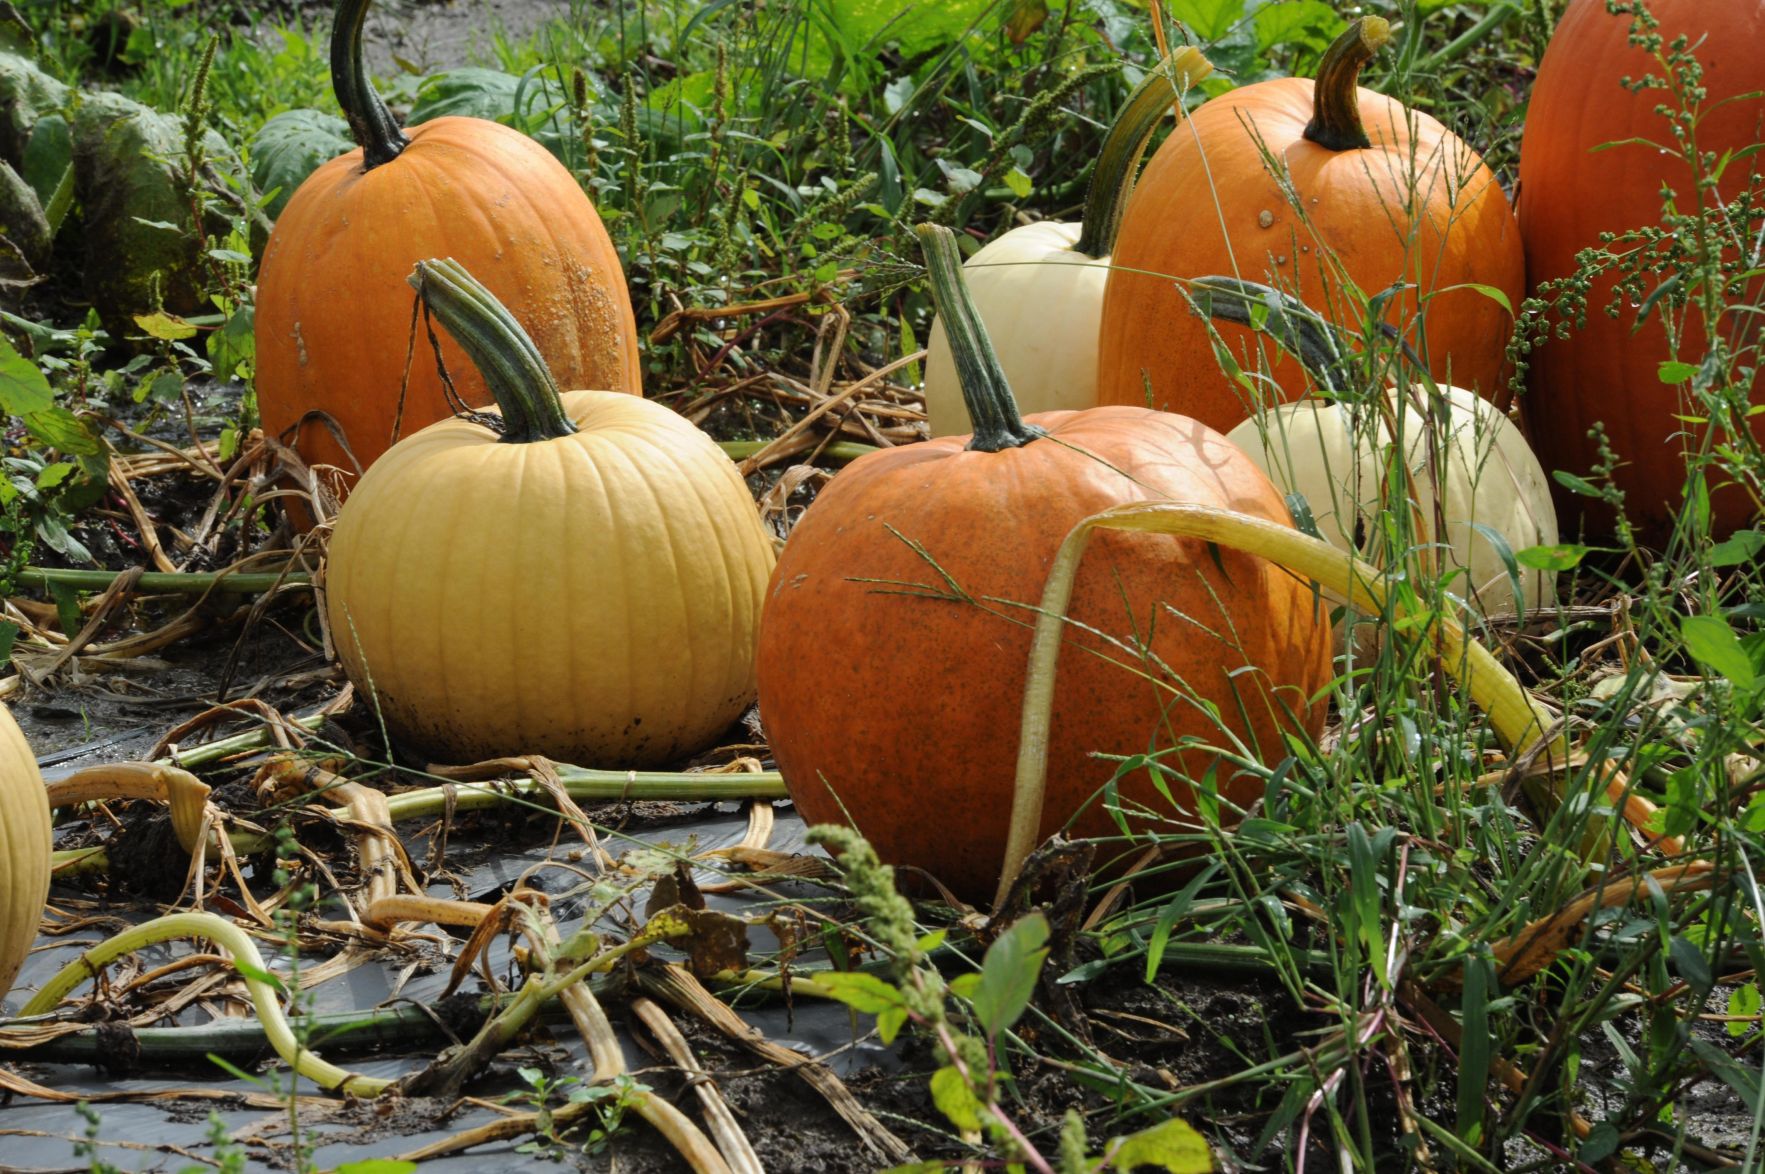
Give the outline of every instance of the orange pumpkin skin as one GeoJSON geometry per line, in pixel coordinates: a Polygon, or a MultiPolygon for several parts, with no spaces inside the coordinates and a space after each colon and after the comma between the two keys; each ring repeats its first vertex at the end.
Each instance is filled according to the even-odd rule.
{"type": "MultiPolygon", "coordinates": [[[[1631,94],[1619,80],[1663,72],[1643,50],[1629,45],[1630,16],[1608,13],[1604,0],[1572,0],[1563,13],[1539,68],[1520,150],[1518,209],[1532,286],[1574,273],[1576,252],[1599,244],[1599,236],[1660,223],[1663,185],[1674,189],[1681,209],[1690,208],[1694,184],[1688,165],[1646,143],[1671,143],[1669,124],[1654,109],[1670,99],[1658,88],[1631,94]]],[[[1655,313],[1638,330],[1635,307],[1626,304],[1616,319],[1605,314],[1614,281],[1603,277],[1588,292],[1586,326],[1548,340],[1530,356],[1525,409],[1543,466],[1586,476],[1600,457],[1587,433],[1595,421],[1603,421],[1609,442],[1623,461],[1614,478],[1626,495],[1626,512],[1648,541],[1666,537],[1687,483],[1686,449],[1698,447],[1700,430],[1673,417],[1703,412],[1683,400],[1681,388],[1659,382],[1658,369],[1670,357],[1665,329],[1655,313]]],[[[1706,76],[1699,148],[1719,155],[1749,148],[1765,138],[1765,7],[1765,0],[1649,0],[1666,41],[1689,35],[1706,76]]],[[[1712,524],[1720,535],[1746,524],[1750,502],[1740,490],[1720,490],[1712,477],[1712,524]]],[[[1716,189],[1726,203],[1748,188],[1762,191],[1757,155],[1731,160],[1716,189]]],[[[1580,513],[1593,533],[1610,532],[1611,512],[1558,486],[1558,507],[1567,526],[1580,513]]],[[[1677,358],[1696,364],[1707,348],[1698,313],[1687,310],[1677,358]]],[[[1758,304],[1765,296],[1765,280],[1755,277],[1729,304],[1758,304]]],[[[1758,338],[1758,319],[1730,316],[1730,321],[1758,338]]],[[[1765,444],[1765,416],[1755,417],[1754,434],[1765,444]]],[[[1750,399],[1761,402],[1757,378],[1750,399]]]]}
{"type": "MultiPolygon", "coordinates": [[[[1514,218],[1499,184],[1475,152],[1433,119],[1363,87],[1354,91],[1371,148],[1334,151],[1302,137],[1315,102],[1313,81],[1287,78],[1254,83],[1206,101],[1161,144],[1133,192],[1123,219],[1105,295],[1100,343],[1099,402],[1149,405],[1191,416],[1225,432],[1253,413],[1248,393],[1221,372],[1206,326],[1193,313],[1172,280],[1222,273],[1279,286],[1351,330],[1358,326],[1357,311],[1323,258],[1332,254],[1363,293],[1371,297],[1401,279],[1419,287],[1426,301],[1425,333],[1417,327],[1417,291],[1392,299],[1385,320],[1403,332],[1436,378],[1501,401],[1510,314],[1497,301],[1471,288],[1431,294],[1466,282],[1493,286],[1517,308],[1524,283],[1522,248],[1514,218]],[[1288,169],[1304,210],[1302,219],[1265,167],[1258,140],[1288,169]]],[[[1295,399],[1306,387],[1303,370],[1264,339],[1262,346],[1283,400],[1295,399]]],[[[1219,332],[1245,371],[1259,369],[1255,333],[1227,323],[1219,332]]]]}
{"type": "MultiPolygon", "coordinates": [[[[516,309],[562,386],[641,393],[635,324],[619,259],[600,219],[573,177],[541,145],[512,129],[482,119],[444,117],[408,130],[409,144],[396,158],[364,172],[360,148],[323,164],[297,191],[275,226],[261,266],[256,320],[258,404],[265,433],[282,437],[299,424],[294,444],[306,462],[365,468],[400,437],[451,414],[421,322],[400,420],[399,398],[414,305],[405,279],[417,261],[443,255],[460,261],[505,304],[516,309]],[[346,436],[354,461],[334,442],[325,423],[308,413],[327,414],[346,436]]],[[[475,407],[490,402],[483,380],[455,342],[437,331],[448,372],[462,396],[475,407]]]]}
{"type": "MultiPolygon", "coordinates": [[[[1163,499],[1212,504],[1291,524],[1279,494],[1240,450],[1194,420],[1138,407],[1029,415],[1052,436],[998,453],[965,451],[966,437],[947,437],[865,456],[837,476],[795,528],[770,581],[758,649],[760,713],[792,798],[806,821],[849,823],[870,839],[884,861],[925,869],[967,900],[990,898],[1000,874],[1013,786],[1033,609],[1059,544],[1078,520],[1123,501],[1163,499]],[[977,602],[950,600],[940,568],[977,602]]],[[[1316,736],[1325,707],[1308,704],[1329,679],[1329,616],[1305,585],[1262,559],[1185,538],[1107,533],[1096,536],[1080,568],[1069,616],[1123,640],[1150,631],[1152,652],[1271,762],[1285,754],[1282,734],[1297,725],[1316,736]],[[1243,724],[1231,680],[1237,681],[1250,722],[1243,724]]],[[[1075,627],[1058,669],[1043,835],[1054,833],[1111,778],[1115,764],[1090,755],[1168,749],[1188,733],[1221,745],[1221,734],[1192,702],[1150,682],[1135,656],[1075,627]]],[[[1193,810],[1193,795],[1173,781],[1174,810],[1141,771],[1122,781],[1121,798],[1175,818],[1193,810]]],[[[1240,805],[1259,795],[1261,783],[1220,764],[1218,788],[1240,805]]],[[[1116,825],[1094,802],[1071,829],[1077,835],[1111,835],[1116,825]]],[[[1165,760],[1198,779],[1215,757],[1190,748],[1165,760]]]]}

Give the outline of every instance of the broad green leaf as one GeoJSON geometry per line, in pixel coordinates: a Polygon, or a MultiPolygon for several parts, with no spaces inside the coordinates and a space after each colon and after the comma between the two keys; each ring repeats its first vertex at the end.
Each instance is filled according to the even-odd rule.
{"type": "Polygon", "coordinates": [[[989,946],[983,960],[980,983],[972,998],[976,1016],[989,1039],[1014,1024],[1027,1006],[1036,986],[1047,953],[1046,944],[1051,933],[1045,916],[1037,911],[1017,921],[989,946]]]}
{"type": "Polygon", "coordinates": [[[1172,1117],[1155,1125],[1111,1143],[1110,1154],[1111,1168],[1124,1171],[1148,1166],[1174,1174],[1208,1174],[1215,1169],[1212,1153],[1204,1137],[1180,1117],[1172,1117]]]}
{"type": "Polygon", "coordinates": [[[980,1113],[983,1107],[957,1069],[946,1065],[935,1072],[929,1082],[934,1104],[959,1130],[979,1130],[981,1126],[980,1113]]]}
{"type": "Polygon", "coordinates": [[[1276,46],[1298,42],[1317,45],[1325,44],[1342,30],[1346,23],[1333,6],[1321,0],[1297,0],[1297,2],[1265,4],[1256,10],[1253,18],[1257,36],[1258,52],[1265,53],[1276,46]]]}
{"type": "Polygon", "coordinates": [[[463,116],[506,122],[514,118],[522,81],[520,77],[501,71],[475,67],[464,67],[434,74],[423,79],[406,123],[413,126],[444,116],[463,116]]]}
{"type": "Polygon", "coordinates": [[[1661,383],[1674,385],[1688,381],[1698,373],[1697,365],[1680,361],[1667,360],[1660,363],[1658,369],[1658,377],[1661,383]]]}
{"type": "Polygon", "coordinates": [[[1203,41],[1217,40],[1226,35],[1243,15],[1246,0],[1167,0],[1163,8],[1170,17],[1183,23],[1203,41]]]}
{"type": "Polygon", "coordinates": [[[17,624],[10,621],[0,620],[0,670],[10,665],[13,647],[20,630],[17,624]]]}
{"type": "Polygon", "coordinates": [[[164,341],[175,341],[193,337],[197,332],[197,327],[180,317],[159,310],[151,313],[133,315],[134,322],[152,338],[164,341]]]}
{"type": "Polygon", "coordinates": [[[1578,565],[1593,547],[1570,544],[1556,544],[1530,547],[1514,552],[1516,561],[1526,567],[1554,572],[1568,570],[1578,565]]]}
{"type": "Polygon", "coordinates": [[[48,409],[53,405],[53,393],[46,378],[36,364],[22,356],[4,336],[0,334],[0,411],[12,416],[25,416],[48,409]]]}
{"type": "Polygon", "coordinates": [[[1581,477],[1561,470],[1554,470],[1552,476],[1560,485],[1581,496],[1597,497],[1601,495],[1601,490],[1592,483],[1581,477]]]}
{"type": "Polygon", "coordinates": [[[1754,561],[1765,548],[1765,531],[1753,530],[1742,530],[1736,532],[1724,541],[1716,544],[1711,548],[1709,556],[1712,567],[1722,567],[1742,565],[1754,561]]]}
{"type": "Polygon", "coordinates": [[[74,165],[82,217],[85,293],[113,335],[134,332],[133,316],[163,308],[174,314],[191,314],[206,306],[212,262],[202,255],[205,242],[222,242],[240,223],[235,203],[245,194],[251,230],[261,234],[269,226],[257,204],[252,182],[234,148],[213,129],[202,134],[203,186],[217,197],[193,200],[184,173],[186,129],[182,115],[162,113],[111,91],[88,90],[73,114],[74,165]],[[190,218],[199,208],[204,230],[198,234],[190,218]]]}
{"type": "Polygon", "coordinates": [[[889,1008],[877,1015],[877,1023],[879,1038],[886,1045],[891,1044],[908,1020],[909,1013],[906,1007],[903,1005],[889,1008]]]}
{"type": "Polygon", "coordinates": [[[1004,27],[1008,37],[1013,44],[1021,44],[1044,24],[1049,14],[1046,0],[1016,0],[1009,8],[1004,27]]]}
{"type": "Polygon", "coordinates": [[[217,377],[241,376],[255,359],[254,307],[248,304],[235,311],[220,328],[212,332],[206,340],[206,349],[217,377]]]}
{"type": "Polygon", "coordinates": [[[71,131],[66,119],[58,114],[42,117],[32,130],[21,160],[19,170],[24,179],[35,191],[44,209],[48,211],[72,165],[71,131]]]}
{"type": "Polygon", "coordinates": [[[347,123],[334,115],[310,109],[295,109],[280,113],[266,121],[250,142],[249,155],[253,181],[261,191],[272,194],[264,210],[273,218],[278,216],[299,186],[323,163],[354,148],[347,123]]]}
{"type": "Polygon", "coordinates": [[[1729,1035],[1736,1038],[1745,1036],[1754,1029],[1755,1024],[1743,1021],[1761,1014],[1761,996],[1757,983],[1750,982],[1734,987],[1727,1000],[1727,1014],[1737,1018],[1726,1024],[1729,1035]]]}
{"type": "Polygon", "coordinates": [[[831,997],[862,1013],[878,1015],[891,1008],[901,1006],[904,1001],[900,990],[876,975],[860,971],[832,972],[815,976],[818,983],[826,988],[831,997]]]}
{"type": "Polygon", "coordinates": [[[1688,652],[1700,665],[1742,687],[1751,687],[1757,676],[1752,661],[1742,646],[1738,637],[1725,619],[1712,615],[1682,617],[1680,628],[1688,652]]]}
{"type": "Polygon", "coordinates": [[[72,455],[94,455],[102,452],[102,447],[81,419],[60,405],[52,405],[45,409],[22,416],[26,429],[42,443],[61,452],[72,455]]]}

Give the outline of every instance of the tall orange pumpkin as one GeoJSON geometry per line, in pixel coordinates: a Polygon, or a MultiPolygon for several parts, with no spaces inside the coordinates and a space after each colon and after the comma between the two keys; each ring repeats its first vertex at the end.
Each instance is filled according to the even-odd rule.
{"type": "MultiPolygon", "coordinates": [[[[299,187],[276,223],[261,265],[256,316],[257,392],[264,430],[291,437],[306,462],[336,465],[351,473],[370,464],[399,435],[408,435],[452,411],[421,324],[400,413],[400,392],[414,305],[406,279],[417,261],[438,255],[455,257],[518,314],[562,385],[641,393],[636,330],[620,260],[595,210],[572,175],[535,141],[511,128],[477,118],[442,117],[403,133],[373,88],[363,65],[361,33],[370,0],[339,0],[331,44],[333,86],[360,148],[323,164],[299,187]],[[345,437],[353,460],[332,438],[333,426],[345,437]]],[[[485,382],[453,339],[439,340],[449,374],[465,402],[476,407],[490,402],[485,382]]]]}
{"type": "MultiPolygon", "coordinates": [[[[1672,143],[1670,123],[1655,111],[1670,97],[1659,87],[1633,92],[1621,80],[1667,73],[1646,49],[1630,44],[1631,14],[1609,12],[1605,0],[1570,0],[1540,64],[1522,139],[1517,203],[1532,286],[1575,273],[1577,252],[1598,245],[1600,236],[1660,223],[1663,187],[1672,189],[1681,213],[1695,206],[1695,183],[1685,157],[1656,145],[1672,143]]],[[[1614,480],[1626,494],[1626,511],[1648,540],[1659,540],[1668,533],[1687,481],[1686,450],[1699,448],[1705,429],[1676,417],[1699,413],[1679,386],[1660,382],[1660,366],[1671,357],[1662,317],[1669,314],[1684,325],[1676,357],[1695,365],[1705,356],[1706,340],[1697,308],[1676,310],[1659,301],[1639,328],[1636,307],[1626,299],[1616,318],[1605,313],[1615,281],[1608,275],[1588,289],[1585,325],[1546,341],[1531,357],[1525,408],[1544,467],[1587,476],[1600,457],[1589,428],[1598,420],[1621,461],[1614,480]]],[[[1721,158],[1765,140],[1765,0],[1648,0],[1665,42],[1686,36],[1703,71],[1704,96],[1696,129],[1698,148],[1721,158]]],[[[1712,195],[1730,203],[1746,189],[1765,199],[1761,158],[1757,153],[1730,158],[1712,195]]],[[[1746,494],[1712,484],[1713,525],[1720,534],[1743,525],[1751,509],[1746,494]]],[[[1581,511],[1595,533],[1610,527],[1610,513],[1558,488],[1559,512],[1567,527],[1581,511]]],[[[1755,276],[1729,302],[1756,305],[1765,298],[1765,279],[1755,276]]],[[[1730,319],[1756,343],[1763,336],[1757,316],[1730,319]]],[[[1765,443],[1765,414],[1754,417],[1754,434],[1765,443]]],[[[1761,384],[1755,378],[1750,399],[1757,408],[1761,384]]]]}
{"type": "MultiPolygon", "coordinates": [[[[883,860],[928,870],[966,900],[985,899],[999,881],[1007,838],[1034,607],[1057,549],[1076,522],[1126,501],[1173,500],[1237,510],[1290,526],[1282,496],[1247,456],[1211,429],[1181,416],[1124,406],[1020,415],[965,287],[949,230],[923,228],[939,317],[944,322],[976,432],[868,454],[837,475],[796,526],[774,570],[762,616],[758,653],[760,710],[774,754],[797,808],[807,821],[849,823],[871,840],[883,860]]],[[[1186,538],[1109,533],[1097,538],[1075,582],[1068,653],[1056,679],[1043,836],[1077,815],[1075,835],[1109,835],[1115,824],[1094,797],[1111,780],[1115,764],[1093,753],[1137,754],[1160,747],[1166,765],[1195,781],[1216,770],[1219,794],[1241,805],[1260,795],[1261,781],[1186,738],[1218,746],[1235,737],[1254,753],[1279,757],[1295,728],[1317,735],[1326,710],[1315,698],[1329,678],[1329,610],[1304,583],[1263,559],[1186,538]]],[[[1196,808],[1188,781],[1171,779],[1168,794],[1142,769],[1120,782],[1121,801],[1175,819],[1196,808]]]]}
{"type": "MultiPolygon", "coordinates": [[[[1517,307],[1525,279],[1519,233],[1501,187],[1476,153],[1432,118],[1356,85],[1361,67],[1390,36],[1385,20],[1364,16],[1326,52],[1316,80],[1285,78],[1251,84],[1204,102],[1160,147],[1136,186],[1123,218],[1104,302],[1099,375],[1099,402],[1150,405],[1187,415],[1225,431],[1252,414],[1248,393],[1221,372],[1206,325],[1191,312],[1176,281],[1217,273],[1279,286],[1341,325],[1359,327],[1358,309],[1342,288],[1341,273],[1370,298],[1401,280],[1417,287],[1391,299],[1384,316],[1421,355],[1436,378],[1500,400],[1510,309],[1468,284],[1492,286],[1517,307]],[[1298,208],[1269,170],[1269,161],[1286,169],[1298,208]]],[[[1284,400],[1302,393],[1304,374],[1291,358],[1269,354],[1270,370],[1284,400]]],[[[1245,369],[1257,368],[1255,332],[1226,324],[1219,332],[1245,369]]]]}

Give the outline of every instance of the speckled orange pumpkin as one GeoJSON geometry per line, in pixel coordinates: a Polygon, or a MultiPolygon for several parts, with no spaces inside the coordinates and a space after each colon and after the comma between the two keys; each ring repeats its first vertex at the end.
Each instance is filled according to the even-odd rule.
{"type": "MultiPolygon", "coordinates": [[[[1215,505],[1290,524],[1280,495],[1243,452],[1195,420],[1141,408],[1113,407],[1020,417],[962,284],[954,240],[940,228],[927,238],[935,291],[976,432],[868,454],[835,477],[794,529],[772,577],[762,621],[759,655],[760,709],[770,743],[794,801],[807,822],[848,822],[872,841],[884,861],[925,869],[968,900],[989,897],[1000,874],[1011,804],[1032,614],[1056,550],[1076,521],[1123,502],[1167,499],[1215,505]]],[[[1115,763],[1092,756],[1168,750],[1167,763],[1194,780],[1215,769],[1220,792],[1241,805],[1255,798],[1262,784],[1202,748],[1175,748],[1192,735],[1216,746],[1234,736],[1273,760],[1285,755],[1285,733],[1320,730],[1325,708],[1313,700],[1329,677],[1329,615],[1307,585],[1263,559],[1187,539],[1114,533],[1098,536],[1080,572],[1070,612],[1073,645],[1058,673],[1043,834],[1074,818],[1077,834],[1108,834],[1114,821],[1093,798],[1114,774],[1115,763]],[[1224,733],[1201,708],[1214,706],[1224,733]]],[[[1195,808],[1188,784],[1173,780],[1168,801],[1143,770],[1122,780],[1121,800],[1176,819],[1195,808]]]]}
{"type": "MultiPolygon", "coordinates": [[[[1621,80],[1666,72],[1644,50],[1629,43],[1632,17],[1609,13],[1604,0],[1572,0],[1564,10],[1537,73],[1520,152],[1518,206],[1530,284],[1571,276],[1580,250],[1597,246],[1602,232],[1618,233],[1661,223],[1663,186],[1675,190],[1682,213],[1689,208],[1695,180],[1683,159],[1652,144],[1670,141],[1670,125],[1655,109],[1669,100],[1662,89],[1629,90],[1621,80]]],[[[1660,381],[1660,366],[1671,357],[1662,317],[1672,315],[1683,328],[1676,357],[1696,365],[1707,349],[1698,309],[1676,310],[1661,304],[1639,325],[1634,301],[1608,316],[1614,279],[1598,278],[1587,294],[1586,324],[1547,340],[1529,359],[1526,413],[1544,467],[1587,477],[1601,458],[1589,429],[1598,420],[1621,462],[1612,475],[1626,495],[1626,511],[1648,541],[1668,535],[1687,482],[1686,451],[1700,447],[1702,428],[1679,417],[1702,415],[1681,386],[1660,381]]],[[[1663,38],[1690,37],[1707,90],[1697,128],[1699,149],[1727,159],[1713,196],[1731,204],[1749,186],[1758,200],[1765,192],[1757,146],[1765,131],[1765,0],[1649,0],[1663,38]]],[[[1712,522],[1724,534],[1746,524],[1752,508],[1745,493],[1712,483],[1712,522]]],[[[1584,513],[1592,534],[1611,532],[1610,510],[1557,486],[1558,509],[1571,532],[1584,513]]],[[[1758,345],[1761,329],[1757,314],[1729,314],[1735,346],[1758,345]]],[[[1755,273],[1744,288],[1729,292],[1730,306],[1757,305],[1765,295],[1765,279],[1755,273]]],[[[1759,443],[1765,444],[1765,414],[1752,424],[1759,443]]],[[[1750,399],[1757,407],[1764,384],[1755,377],[1750,399]]]]}
{"type": "MultiPolygon", "coordinates": [[[[619,258],[594,208],[569,172],[539,144],[512,128],[476,118],[443,117],[402,133],[366,78],[360,32],[370,0],[340,0],[332,40],[333,83],[360,147],[323,165],[299,187],[278,220],[262,259],[256,313],[257,395],[265,432],[292,436],[303,459],[352,471],[375,460],[393,441],[451,413],[422,324],[399,409],[413,304],[405,279],[418,259],[454,257],[518,314],[563,385],[640,393],[640,370],[634,319],[619,258]],[[353,459],[335,442],[331,425],[345,436],[353,459]]],[[[473,407],[490,402],[485,383],[452,339],[441,338],[442,354],[461,397],[473,407]]]]}
{"type": "MultiPolygon", "coordinates": [[[[1279,286],[1341,325],[1359,328],[1358,309],[1343,289],[1343,273],[1369,298],[1401,280],[1419,287],[1391,300],[1385,315],[1419,353],[1436,379],[1500,399],[1511,311],[1469,284],[1492,286],[1517,307],[1525,284],[1522,251],[1515,218],[1496,179],[1473,150],[1433,119],[1355,84],[1361,66],[1389,36],[1385,20],[1366,16],[1349,28],[1326,55],[1316,80],[1279,78],[1234,89],[1203,104],[1162,143],[1134,190],[1121,225],[1104,303],[1100,341],[1099,402],[1159,406],[1227,431],[1251,414],[1250,394],[1221,371],[1205,323],[1193,315],[1176,280],[1221,274],[1279,286]],[[1289,173],[1298,209],[1271,173],[1264,152],[1289,173]]],[[[1264,345],[1275,387],[1262,390],[1262,400],[1293,399],[1306,387],[1300,365],[1264,345]]],[[[1256,333],[1226,324],[1219,332],[1246,371],[1259,368],[1256,333]]]]}

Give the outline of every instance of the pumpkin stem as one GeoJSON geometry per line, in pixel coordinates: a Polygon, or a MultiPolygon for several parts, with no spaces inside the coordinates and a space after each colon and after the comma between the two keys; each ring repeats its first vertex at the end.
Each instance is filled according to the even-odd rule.
{"type": "Polygon", "coordinates": [[[1302,134],[1306,139],[1333,151],[1369,148],[1371,144],[1361,122],[1358,94],[1358,79],[1362,67],[1391,37],[1389,22],[1378,16],[1364,16],[1354,23],[1332,43],[1320,63],[1314,89],[1314,115],[1302,134]]]}
{"type": "Polygon", "coordinates": [[[408,280],[428,309],[465,351],[484,379],[502,413],[504,442],[529,443],[570,435],[578,430],[563,409],[557,385],[536,345],[509,311],[455,260],[419,261],[408,280]]]}
{"type": "Polygon", "coordinates": [[[335,12],[330,51],[333,89],[350,127],[353,138],[363,150],[365,171],[397,158],[409,142],[371,83],[363,60],[362,31],[371,0],[339,0],[335,12]]]}
{"type": "Polygon", "coordinates": [[[1225,321],[1270,334],[1306,368],[1320,388],[1331,398],[1340,398],[1347,377],[1346,358],[1338,344],[1338,330],[1315,311],[1287,293],[1267,285],[1224,276],[1206,276],[1188,281],[1188,295],[1197,312],[1202,316],[1225,321]]]}
{"type": "Polygon", "coordinates": [[[1212,72],[1212,64],[1194,47],[1183,47],[1159,63],[1131,92],[1111,126],[1100,151],[1088,189],[1079,238],[1074,251],[1094,259],[1111,254],[1140,162],[1153,134],[1168,110],[1181,110],[1181,96],[1212,72]]]}
{"type": "Polygon", "coordinates": [[[924,223],[915,227],[926,260],[935,308],[944,328],[956,366],[961,394],[975,432],[965,448],[988,453],[1021,446],[1046,435],[1044,430],[1023,420],[1005,375],[963,278],[961,260],[953,232],[944,226],[924,223]]]}

